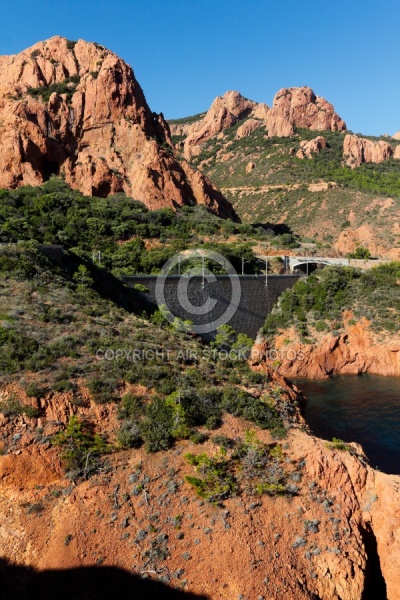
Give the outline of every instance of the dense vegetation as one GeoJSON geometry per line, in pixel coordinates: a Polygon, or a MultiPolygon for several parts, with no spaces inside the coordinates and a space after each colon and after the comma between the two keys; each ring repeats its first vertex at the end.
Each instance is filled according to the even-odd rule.
{"type": "Polygon", "coordinates": [[[58,178],[53,178],[46,183],[36,187],[28,186],[14,190],[0,190],[0,242],[12,242],[34,240],[43,243],[60,243],[91,260],[93,251],[101,252],[102,266],[117,275],[144,273],[157,273],[164,263],[178,251],[201,245],[205,248],[219,251],[230,260],[236,269],[241,269],[241,258],[246,259],[246,273],[257,272],[257,263],[251,250],[251,240],[267,238],[269,234],[260,227],[237,224],[219,218],[200,206],[191,207],[183,206],[176,213],[170,209],[148,210],[142,203],[120,194],[106,198],[87,198],[58,178]],[[228,237],[237,234],[238,242],[228,242],[228,237]]]}
{"type": "Polygon", "coordinates": [[[393,262],[363,272],[357,269],[336,267],[328,267],[323,270],[298,281],[293,288],[283,293],[277,306],[267,318],[263,331],[268,336],[274,335],[279,329],[285,329],[293,323],[305,340],[311,331],[339,330],[343,326],[342,316],[343,310],[349,309],[353,311],[355,319],[365,317],[370,320],[372,329],[378,332],[400,332],[400,263],[393,262]]]}

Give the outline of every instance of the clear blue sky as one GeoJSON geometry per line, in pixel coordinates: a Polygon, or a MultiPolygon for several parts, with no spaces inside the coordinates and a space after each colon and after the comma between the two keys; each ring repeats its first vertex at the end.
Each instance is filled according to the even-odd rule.
{"type": "Polygon", "coordinates": [[[273,96],[281,87],[308,85],[317,93],[333,103],[340,116],[346,120],[349,129],[371,135],[400,131],[400,4],[398,0],[249,0],[115,0],[111,2],[104,0],[18,0],[14,2],[1,0],[0,35],[0,54],[12,54],[54,35],[99,42],[111,49],[131,64],[152,109],[170,118],[190,115],[207,109],[214,97],[234,88],[251,99],[271,104],[273,96]]]}

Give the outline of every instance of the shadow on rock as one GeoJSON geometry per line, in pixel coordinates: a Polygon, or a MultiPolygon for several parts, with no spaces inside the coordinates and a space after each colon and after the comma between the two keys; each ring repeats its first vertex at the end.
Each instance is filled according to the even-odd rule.
{"type": "Polygon", "coordinates": [[[164,584],[147,579],[115,567],[83,567],[61,570],[36,571],[32,568],[13,564],[4,559],[0,559],[0,600],[31,600],[35,599],[46,600],[100,600],[107,600],[115,598],[121,600],[208,600],[207,596],[200,596],[173,589],[164,584]]]}

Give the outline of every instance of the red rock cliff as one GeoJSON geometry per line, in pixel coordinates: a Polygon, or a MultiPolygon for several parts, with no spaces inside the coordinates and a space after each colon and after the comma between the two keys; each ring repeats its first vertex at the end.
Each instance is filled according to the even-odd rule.
{"type": "Polygon", "coordinates": [[[177,161],[173,153],[168,126],[161,115],[152,113],[130,66],[113,53],[99,45],[82,41],[74,43],[60,37],[54,37],[30,48],[17,55],[0,57],[0,143],[0,187],[15,188],[25,184],[39,185],[52,173],[63,174],[70,185],[88,195],[106,196],[121,191],[143,202],[151,209],[167,206],[173,207],[194,202],[204,204],[222,216],[233,216],[233,208],[204,176],[194,171],[185,161],[177,161]]]}

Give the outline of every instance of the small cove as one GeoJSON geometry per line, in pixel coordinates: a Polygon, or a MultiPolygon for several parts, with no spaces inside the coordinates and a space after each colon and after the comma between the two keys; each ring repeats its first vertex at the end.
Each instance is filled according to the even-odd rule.
{"type": "Polygon", "coordinates": [[[298,379],[294,381],[307,397],[305,416],[307,422],[313,433],[319,437],[329,440],[336,437],[348,442],[354,441],[362,445],[372,467],[377,468],[386,473],[400,474],[400,378],[371,375],[361,376],[338,376],[325,380],[298,379]]]}

